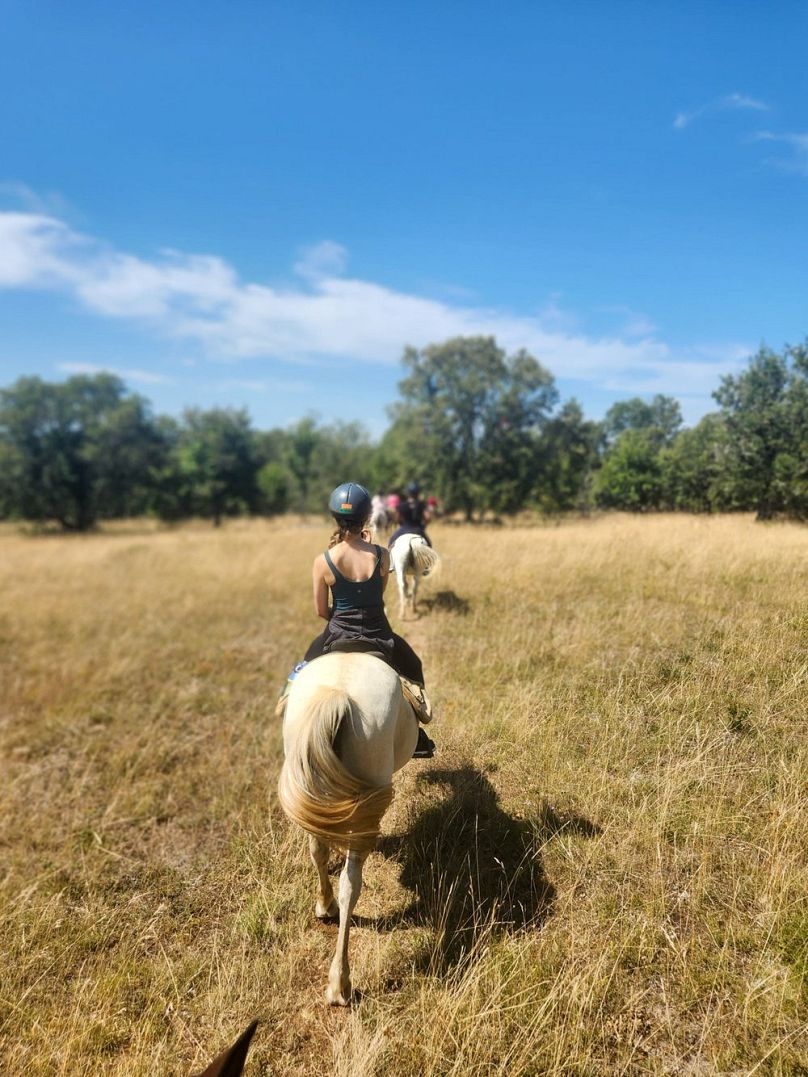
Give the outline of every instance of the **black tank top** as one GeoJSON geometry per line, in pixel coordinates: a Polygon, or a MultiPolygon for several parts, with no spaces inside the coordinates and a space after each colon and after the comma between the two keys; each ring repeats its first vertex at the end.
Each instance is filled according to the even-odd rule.
{"type": "Polygon", "coordinates": [[[331,587],[333,609],[340,612],[354,609],[383,608],[383,583],[381,575],[381,548],[375,544],[376,560],[373,572],[368,579],[361,581],[354,581],[347,578],[336,568],[328,551],[323,552],[325,559],[335,578],[335,582],[331,587]]]}

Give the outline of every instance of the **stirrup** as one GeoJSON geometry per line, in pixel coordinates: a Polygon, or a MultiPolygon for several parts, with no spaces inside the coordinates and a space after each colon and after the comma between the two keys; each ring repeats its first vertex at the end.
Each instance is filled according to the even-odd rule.
{"type": "Polygon", "coordinates": [[[433,718],[431,703],[424,687],[400,674],[399,675],[402,688],[406,700],[412,707],[419,722],[427,725],[433,718]]]}

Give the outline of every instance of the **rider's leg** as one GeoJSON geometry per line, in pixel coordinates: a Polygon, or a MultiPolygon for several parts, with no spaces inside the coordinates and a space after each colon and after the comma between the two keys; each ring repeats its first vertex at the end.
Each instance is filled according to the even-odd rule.
{"type": "Polygon", "coordinates": [[[416,653],[406,640],[394,632],[393,639],[394,645],[390,661],[398,673],[418,685],[423,687],[424,681],[422,662],[416,653]]]}
{"type": "MultiPolygon", "coordinates": [[[[432,718],[432,707],[424,686],[423,670],[421,661],[409,644],[401,637],[393,633],[394,647],[390,661],[400,676],[405,697],[410,704],[419,723],[427,724],[432,718]]],[[[435,744],[427,736],[419,724],[419,735],[414,757],[419,758],[431,758],[434,753],[435,744]]]]}
{"type": "Polygon", "coordinates": [[[308,662],[320,656],[324,653],[324,647],[328,629],[326,629],[312,641],[304,655],[304,661],[308,662]]]}

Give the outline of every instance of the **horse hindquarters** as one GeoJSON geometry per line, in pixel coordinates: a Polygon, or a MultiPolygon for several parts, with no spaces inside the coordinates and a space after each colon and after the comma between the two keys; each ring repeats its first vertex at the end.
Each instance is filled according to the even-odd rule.
{"type": "MultiPolygon", "coordinates": [[[[324,684],[314,692],[294,736],[285,737],[285,760],[278,783],[279,800],[286,815],[308,833],[327,843],[343,848],[367,851],[374,846],[378,836],[381,819],[392,798],[392,783],[375,786],[356,777],[347,770],[335,751],[334,743],[343,721],[351,716],[351,699],[344,690],[324,684]]],[[[294,692],[294,686],[287,705],[288,720],[294,692]]]]}

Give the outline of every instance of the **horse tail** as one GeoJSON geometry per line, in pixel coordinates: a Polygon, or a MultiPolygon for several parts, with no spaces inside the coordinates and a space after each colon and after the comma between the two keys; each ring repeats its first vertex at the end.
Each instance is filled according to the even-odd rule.
{"type": "Polygon", "coordinates": [[[374,847],[378,837],[381,820],[392,799],[392,783],[379,787],[373,786],[350,774],[336,754],[334,743],[344,719],[351,716],[352,702],[345,690],[323,685],[316,691],[292,744],[288,745],[286,757],[279,779],[278,792],[281,805],[287,817],[307,832],[330,844],[349,850],[368,851],[374,847]]]}
{"type": "Polygon", "coordinates": [[[410,545],[410,553],[416,572],[422,575],[428,572],[434,575],[437,571],[440,561],[440,555],[427,544],[426,540],[420,536],[415,536],[410,545]]]}

